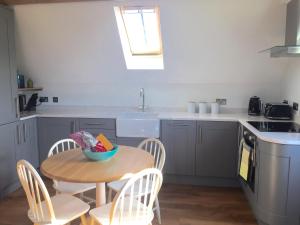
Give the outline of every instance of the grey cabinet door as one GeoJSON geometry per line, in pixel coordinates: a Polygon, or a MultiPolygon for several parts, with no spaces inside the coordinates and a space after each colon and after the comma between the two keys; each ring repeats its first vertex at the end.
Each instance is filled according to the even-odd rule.
{"type": "Polygon", "coordinates": [[[161,140],[165,147],[166,151],[166,157],[165,170],[164,170],[166,174],[183,175],[195,175],[195,157],[196,135],[196,121],[176,121],[166,120],[162,121],[161,128],[161,140]]]}
{"type": "Polygon", "coordinates": [[[197,121],[197,135],[196,164],[196,175],[206,177],[233,178],[237,176],[238,147],[238,123],[234,122],[223,122],[219,121],[215,122],[205,121],[197,121]]]}
{"type": "Polygon", "coordinates": [[[31,163],[36,169],[39,165],[39,155],[37,145],[37,127],[36,120],[34,117],[33,119],[29,119],[24,121],[19,121],[16,125],[16,159],[19,160],[24,159],[31,163]]]}
{"type": "Polygon", "coordinates": [[[16,72],[14,64],[14,55],[15,57],[14,48],[14,42],[13,19],[13,15],[11,11],[0,7],[0,125],[3,124],[15,121],[17,117],[16,114],[16,79],[14,79],[16,76],[16,72]]]}
{"type": "Polygon", "coordinates": [[[18,181],[16,169],[15,147],[15,125],[16,124],[13,123],[9,124],[0,126],[0,193],[0,197],[3,196],[3,192],[7,192],[6,191],[9,187],[11,185],[18,181]]]}
{"type": "Polygon", "coordinates": [[[38,121],[38,143],[39,153],[40,163],[42,163],[47,157],[49,151],[53,144],[58,141],[62,139],[69,138],[69,135],[74,132],[78,130],[78,120],[74,118],[39,118],[38,121]]]}

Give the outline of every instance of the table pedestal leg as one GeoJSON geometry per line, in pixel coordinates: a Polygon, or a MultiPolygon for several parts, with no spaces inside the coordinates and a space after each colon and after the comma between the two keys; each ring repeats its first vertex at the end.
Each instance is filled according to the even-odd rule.
{"type": "Polygon", "coordinates": [[[97,183],[96,186],[96,207],[99,207],[105,204],[106,204],[106,194],[105,183],[97,183]]]}

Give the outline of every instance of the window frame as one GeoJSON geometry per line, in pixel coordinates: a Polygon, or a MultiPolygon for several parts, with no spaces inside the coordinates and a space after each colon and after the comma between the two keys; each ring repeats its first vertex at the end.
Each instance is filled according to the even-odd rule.
{"type": "Polygon", "coordinates": [[[119,6],[121,16],[126,33],[128,44],[129,45],[132,56],[158,56],[163,54],[162,39],[161,29],[160,18],[160,10],[158,6],[152,6],[154,7],[146,6],[121,6],[120,8],[119,6]],[[123,15],[126,10],[148,10],[150,9],[155,11],[157,22],[156,26],[158,31],[159,46],[159,50],[157,51],[151,51],[135,53],[132,49],[132,48],[128,32],[125,20],[123,15]]]}

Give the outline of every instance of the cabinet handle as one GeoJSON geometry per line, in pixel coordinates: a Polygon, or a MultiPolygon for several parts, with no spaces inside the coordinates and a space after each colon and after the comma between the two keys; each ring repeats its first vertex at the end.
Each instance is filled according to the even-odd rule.
{"type": "Polygon", "coordinates": [[[16,128],[17,132],[17,143],[19,146],[20,142],[20,131],[19,126],[18,124],[16,128]]]}
{"type": "Polygon", "coordinates": [[[106,124],[103,123],[92,123],[94,124],[90,123],[86,123],[85,125],[90,126],[102,126],[106,124]]]}
{"type": "Polygon", "coordinates": [[[72,121],[71,126],[71,131],[73,134],[76,130],[76,126],[75,121],[72,121]]]}
{"type": "Polygon", "coordinates": [[[200,144],[202,144],[202,138],[203,140],[202,135],[202,127],[199,128],[200,144]]]}
{"type": "Polygon", "coordinates": [[[27,140],[27,129],[25,128],[27,128],[25,123],[23,123],[23,140],[25,144],[27,140]]]}
{"type": "Polygon", "coordinates": [[[19,98],[17,97],[15,97],[15,102],[16,116],[17,119],[20,118],[20,114],[19,103],[19,98]]]}
{"type": "Polygon", "coordinates": [[[188,124],[180,122],[173,122],[172,120],[171,125],[181,127],[187,127],[191,125],[189,124],[188,124]]]}

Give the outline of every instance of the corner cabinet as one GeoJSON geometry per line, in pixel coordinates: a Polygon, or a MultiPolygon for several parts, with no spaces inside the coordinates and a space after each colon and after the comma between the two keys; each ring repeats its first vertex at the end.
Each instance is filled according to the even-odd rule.
{"type": "Polygon", "coordinates": [[[0,126],[0,199],[4,197],[5,195],[13,190],[15,190],[16,189],[11,187],[18,183],[18,179],[16,170],[15,137],[15,129],[16,123],[13,123],[9,124],[0,126]]]}
{"type": "Polygon", "coordinates": [[[48,117],[50,118],[38,118],[38,140],[39,156],[39,160],[41,164],[47,157],[49,151],[53,144],[62,139],[69,138],[70,134],[75,132],[78,131],[78,120],[75,118],[52,118],[48,117]]]}
{"type": "Polygon", "coordinates": [[[16,85],[17,81],[16,77],[15,56],[14,31],[13,11],[9,9],[0,6],[0,106],[0,125],[16,121],[18,117],[16,107],[17,109],[17,96],[16,85]]]}
{"type": "Polygon", "coordinates": [[[237,176],[238,148],[238,123],[234,122],[210,121],[197,121],[197,131],[196,166],[196,175],[203,177],[231,178],[236,178],[237,176]]]}
{"type": "Polygon", "coordinates": [[[16,157],[17,162],[19,160],[24,159],[31,163],[35,168],[39,168],[39,154],[38,149],[37,128],[37,120],[38,119],[34,118],[33,119],[29,119],[22,121],[17,122],[16,125],[16,157]]]}
{"type": "Polygon", "coordinates": [[[161,124],[161,140],[165,147],[166,151],[166,159],[164,172],[167,174],[180,175],[195,175],[195,157],[196,135],[196,121],[182,121],[164,120],[161,124]]]}

